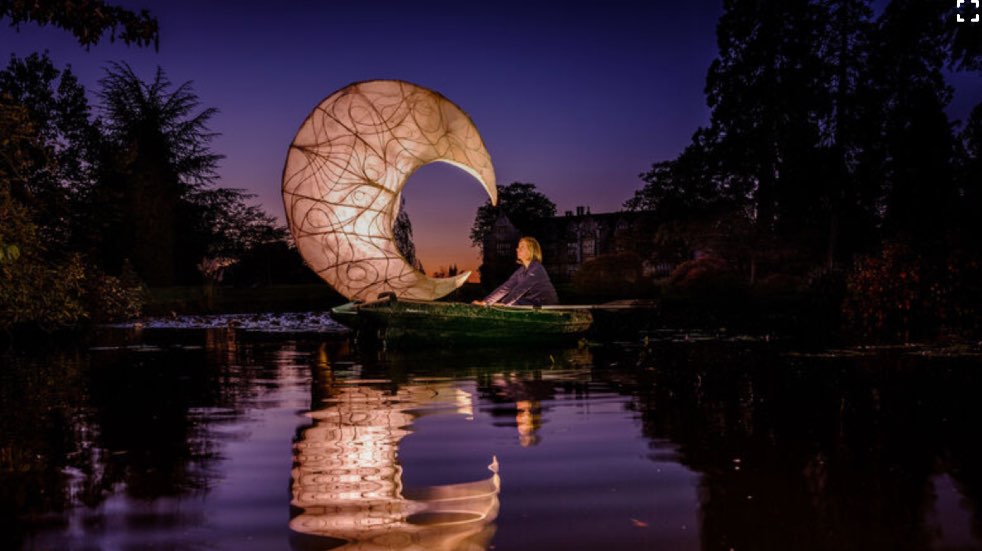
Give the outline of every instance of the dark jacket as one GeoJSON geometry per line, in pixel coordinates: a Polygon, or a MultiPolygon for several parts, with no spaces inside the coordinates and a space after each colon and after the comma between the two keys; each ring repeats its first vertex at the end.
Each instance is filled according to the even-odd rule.
{"type": "Polygon", "coordinates": [[[499,303],[505,305],[549,305],[558,304],[558,296],[542,264],[537,261],[532,261],[527,267],[521,266],[510,276],[508,280],[487,296],[484,300],[488,305],[499,303]]]}

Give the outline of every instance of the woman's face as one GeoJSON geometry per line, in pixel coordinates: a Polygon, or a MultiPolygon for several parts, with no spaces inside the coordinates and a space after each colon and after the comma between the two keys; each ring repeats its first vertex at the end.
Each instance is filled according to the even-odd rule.
{"type": "Polygon", "coordinates": [[[523,240],[519,242],[516,252],[518,260],[524,264],[530,263],[531,257],[531,253],[525,241],[523,240]]]}

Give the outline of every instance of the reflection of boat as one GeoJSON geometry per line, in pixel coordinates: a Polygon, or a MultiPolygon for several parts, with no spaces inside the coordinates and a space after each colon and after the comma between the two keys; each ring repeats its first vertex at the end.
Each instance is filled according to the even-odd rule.
{"type": "Polygon", "coordinates": [[[472,341],[532,341],[553,340],[580,335],[588,330],[592,322],[590,310],[558,306],[533,307],[529,306],[482,306],[460,303],[407,300],[396,300],[392,297],[367,303],[351,302],[332,309],[332,317],[343,324],[380,336],[387,340],[397,340],[405,338],[472,341]]]}

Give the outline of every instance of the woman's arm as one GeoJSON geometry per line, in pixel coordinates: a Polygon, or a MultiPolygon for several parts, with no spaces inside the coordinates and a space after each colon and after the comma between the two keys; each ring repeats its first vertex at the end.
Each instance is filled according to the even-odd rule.
{"type": "Polygon", "coordinates": [[[501,285],[481,301],[485,305],[491,305],[496,303],[509,294],[519,283],[519,275],[524,268],[520,267],[501,285]]]}
{"type": "Polygon", "coordinates": [[[507,282],[497,289],[484,300],[488,304],[501,303],[507,305],[514,304],[527,294],[534,296],[540,295],[545,288],[551,288],[551,284],[545,269],[540,262],[531,263],[528,268],[520,267],[507,282]]]}

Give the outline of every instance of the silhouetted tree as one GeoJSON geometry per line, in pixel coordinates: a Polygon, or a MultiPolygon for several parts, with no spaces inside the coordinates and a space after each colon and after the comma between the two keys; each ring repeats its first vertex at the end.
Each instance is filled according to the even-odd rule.
{"type": "Polygon", "coordinates": [[[101,159],[102,171],[95,199],[100,213],[104,214],[101,249],[104,261],[111,270],[118,269],[124,259],[130,259],[139,275],[151,285],[169,285],[175,282],[179,267],[175,260],[179,251],[199,259],[208,253],[207,247],[191,229],[177,223],[196,218],[189,214],[191,194],[214,182],[217,162],[223,157],[210,151],[208,144],[215,135],[208,130],[207,124],[216,111],[213,107],[199,110],[199,101],[188,82],[173,88],[162,69],[158,68],[152,81],[145,84],[126,64],[113,64],[100,82],[106,137],[101,159]]]}
{"type": "Polygon", "coordinates": [[[823,218],[822,182],[827,176],[824,160],[816,148],[822,131],[817,120],[828,108],[829,100],[819,53],[822,13],[818,6],[806,0],[779,1],[775,0],[755,1],[732,0],[727,2],[717,28],[719,56],[710,66],[706,89],[709,104],[712,109],[710,130],[723,172],[732,180],[731,187],[747,191],[753,202],[756,223],[761,232],[779,231],[786,235],[813,230],[823,218]]]}
{"type": "Polygon", "coordinates": [[[394,237],[397,248],[409,264],[413,266],[418,270],[423,271],[423,267],[416,255],[415,245],[413,239],[413,233],[411,221],[405,208],[405,198],[401,197],[399,212],[394,223],[393,230],[394,237]]]}
{"type": "MultiPolygon", "coordinates": [[[[208,236],[208,247],[207,254],[212,257],[238,258],[254,248],[267,243],[286,240],[287,230],[277,225],[276,220],[259,207],[245,202],[256,197],[240,189],[220,188],[197,190],[188,197],[191,207],[186,211],[197,215],[190,222],[198,225],[200,233],[208,236]]],[[[187,261],[197,260],[192,258],[187,261]]]]}
{"type": "Polygon", "coordinates": [[[953,92],[946,83],[942,70],[948,58],[944,19],[952,17],[949,11],[932,2],[913,0],[894,0],[886,8],[878,23],[875,51],[871,74],[879,85],[882,123],[880,140],[869,145],[882,148],[882,169],[884,218],[883,223],[886,238],[906,240],[922,249],[937,248],[946,233],[946,220],[953,198],[954,137],[945,111],[953,92]]]}
{"type": "Polygon", "coordinates": [[[9,103],[22,105],[31,137],[17,146],[21,158],[16,175],[9,183],[14,198],[24,204],[45,243],[49,254],[63,255],[76,238],[76,210],[71,206],[91,183],[91,151],[98,138],[98,128],[90,122],[90,109],[83,89],[69,68],[61,70],[55,68],[47,53],[41,54],[34,53],[22,59],[12,56],[8,65],[0,74],[0,93],[9,103]]]}
{"type": "Polygon", "coordinates": [[[536,189],[535,184],[518,182],[514,182],[498,188],[498,203],[497,207],[491,205],[490,200],[486,201],[477,211],[470,235],[473,244],[483,248],[484,240],[500,213],[504,213],[515,227],[521,232],[527,232],[539,220],[555,216],[556,212],[556,206],[550,199],[536,189]]]}
{"type": "Polygon", "coordinates": [[[827,210],[826,265],[831,268],[840,260],[851,258],[853,254],[873,248],[876,241],[877,212],[875,208],[880,187],[878,171],[871,165],[874,161],[867,152],[867,145],[878,139],[880,122],[878,118],[876,90],[869,78],[873,28],[872,11],[867,0],[826,0],[819,3],[821,22],[818,49],[823,67],[823,80],[827,89],[827,108],[821,110],[819,121],[821,132],[818,146],[827,163],[820,197],[827,210]]]}
{"type": "Polygon", "coordinates": [[[16,197],[15,190],[26,190],[30,188],[29,177],[37,171],[37,134],[25,105],[11,101],[10,94],[0,94],[0,215],[0,247],[3,253],[0,257],[0,338],[17,326],[29,325],[50,329],[73,324],[85,314],[81,303],[83,271],[79,258],[69,258],[53,261],[34,220],[35,216],[25,203],[16,197]]]}
{"type": "Polygon", "coordinates": [[[977,258],[982,252],[982,243],[978,238],[982,233],[982,102],[973,109],[960,136],[960,160],[956,182],[956,194],[958,207],[956,221],[955,243],[957,247],[971,251],[977,258]]]}
{"type": "Polygon", "coordinates": [[[718,156],[713,149],[712,138],[708,129],[700,128],[694,135],[691,142],[676,159],[655,163],[650,171],[639,175],[646,184],[624,203],[624,209],[635,211],[649,211],[660,220],[671,220],[725,207],[738,208],[746,204],[746,189],[731,188],[719,169],[718,156]]]}

